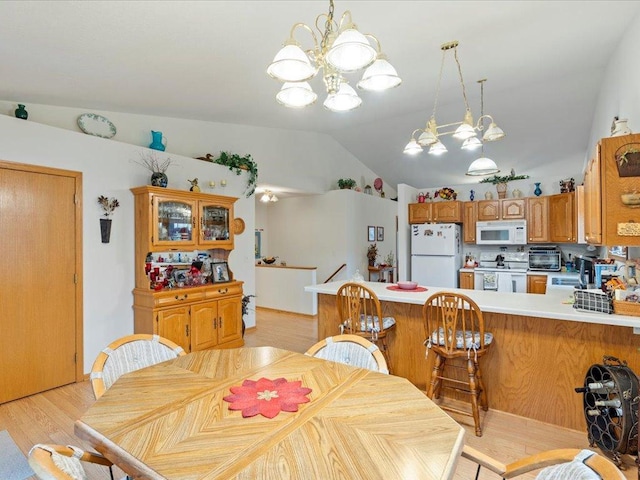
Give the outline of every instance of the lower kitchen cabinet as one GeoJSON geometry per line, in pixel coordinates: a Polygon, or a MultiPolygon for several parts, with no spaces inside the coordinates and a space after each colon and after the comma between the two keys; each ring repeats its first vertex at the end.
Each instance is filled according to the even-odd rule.
{"type": "Polygon", "coordinates": [[[459,272],[459,284],[461,289],[474,289],[474,273],[472,272],[459,272]]]}
{"type": "Polygon", "coordinates": [[[527,275],[527,293],[541,294],[545,294],[546,292],[547,279],[547,275],[527,275]]]}
{"type": "Polygon", "coordinates": [[[233,348],[243,346],[242,331],[242,282],[230,282],[229,284],[209,286],[158,293],[150,292],[139,289],[134,290],[134,333],[150,333],[162,336],[180,345],[187,353],[210,348],[233,348]]]}

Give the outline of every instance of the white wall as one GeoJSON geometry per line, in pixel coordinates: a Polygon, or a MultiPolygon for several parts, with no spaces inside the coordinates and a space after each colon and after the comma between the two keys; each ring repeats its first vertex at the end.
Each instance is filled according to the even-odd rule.
{"type": "MultiPolygon", "coordinates": [[[[245,220],[246,232],[236,237],[235,249],[230,256],[230,266],[236,278],[245,282],[245,294],[255,294],[254,249],[255,197],[245,198],[246,173],[238,177],[225,167],[190,158],[223,150],[252,154],[259,166],[259,180],[285,185],[287,181],[296,188],[322,192],[334,187],[336,179],[342,176],[374,176],[371,172],[329,137],[317,134],[109,112],[94,112],[106,115],[116,126],[118,134],[109,140],[81,133],[74,123],[83,110],[27,104],[30,120],[15,119],[13,115],[16,103],[0,101],[0,111],[8,111],[9,115],[0,115],[0,160],[66,169],[83,172],[84,350],[84,369],[87,373],[99,351],[114,339],[133,332],[132,306],[134,238],[133,198],[129,188],[149,183],[150,172],[135,163],[146,148],[124,142],[146,145],[150,142],[150,129],[161,130],[168,136],[168,153],[155,152],[162,158],[170,157],[174,163],[168,170],[169,187],[187,190],[190,186],[187,180],[198,176],[204,192],[240,197],[235,206],[235,214],[245,220]],[[118,198],[121,205],[114,214],[110,244],[101,244],[98,220],[102,212],[96,201],[99,195],[118,198]],[[210,180],[216,181],[217,189],[206,188],[210,180]],[[227,179],[228,187],[219,187],[221,179],[227,179]],[[306,173],[294,178],[294,174],[301,171],[306,173]],[[44,125],[44,121],[61,127],[44,125]]],[[[250,307],[246,322],[247,327],[255,326],[255,310],[250,307]]]]}
{"type": "Polygon", "coordinates": [[[349,190],[334,190],[322,195],[284,199],[268,207],[267,235],[269,239],[269,250],[263,253],[270,256],[277,256],[289,265],[317,267],[317,282],[324,282],[343,262],[348,265],[333,280],[345,280],[351,278],[357,269],[366,279],[368,274],[366,253],[368,248],[367,233],[367,226],[384,226],[384,241],[377,242],[379,255],[378,261],[382,261],[391,250],[396,258],[396,234],[395,229],[397,205],[394,201],[349,190]]]}

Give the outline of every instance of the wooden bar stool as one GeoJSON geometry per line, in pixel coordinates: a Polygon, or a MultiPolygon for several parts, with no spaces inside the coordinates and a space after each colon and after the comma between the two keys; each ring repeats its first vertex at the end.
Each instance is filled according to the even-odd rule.
{"type": "Polygon", "coordinates": [[[484,331],[484,322],[482,312],[474,301],[465,295],[449,292],[440,292],[430,296],[424,304],[423,313],[425,324],[427,355],[431,352],[435,357],[431,379],[426,393],[429,398],[439,399],[443,388],[447,388],[470,395],[472,408],[471,413],[451,406],[439,405],[442,409],[473,417],[476,436],[482,436],[479,412],[479,406],[486,412],[488,408],[486,392],[483,383],[479,360],[487,351],[493,339],[492,334],[484,331]],[[460,370],[464,368],[447,360],[466,359],[466,374],[461,374],[460,370]]]}
{"type": "Polygon", "coordinates": [[[339,325],[340,333],[353,334],[363,337],[377,345],[386,360],[389,373],[393,372],[387,349],[387,333],[395,328],[396,322],[393,317],[383,317],[381,305],[377,296],[372,290],[360,283],[350,282],[341,286],[337,293],[337,307],[339,318],[339,325]]]}

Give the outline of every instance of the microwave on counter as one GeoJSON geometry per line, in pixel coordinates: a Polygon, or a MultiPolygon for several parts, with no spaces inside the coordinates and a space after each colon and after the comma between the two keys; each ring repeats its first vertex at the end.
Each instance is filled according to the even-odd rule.
{"type": "Polygon", "coordinates": [[[485,245],[527,245],[527,227],[526,220],[503,220],[501,221],[482,221],[476,222],[476,244],[485,245]]]}
{"type": "Polygon", "coordinates": [[[529,270],[557,272],[561,270],[561,251],[555,246],[544,246],[542,247],[530,247],[528,255],[528,263],[529,270]]]}

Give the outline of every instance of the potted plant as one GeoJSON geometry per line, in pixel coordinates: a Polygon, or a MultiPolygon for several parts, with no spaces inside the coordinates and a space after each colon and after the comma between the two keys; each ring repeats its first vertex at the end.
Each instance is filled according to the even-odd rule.
{"type": "Polygon", "coordinates": [[[247,154],[242,156],[238,154],[221,151],[218,157],[208,154],[204,157],[196,157],[199,159],[212,162],[220,165],[227,166],[231,171],[235,171],[236,175],[240,175],[243,171],[248,173],[247,186],[245,191],[247,199],[254,193],[258,175],[258,169],[257,164],[253,159],[251,155],[247,154]]]}
{"type": "Polygon", "coordinates": [[[101,236],[102,243],[109,243],[110,238],[111,224],[112,221],[109,217],[113,214],[115,210],[119,205],[118,201],[115,197],[109,198],[102,195],[98,197],[98,203],[102,208],[104,212],[103,214],[105,218],[100,218],[101,236]]]}
{"type": "Polygon", "coordinates": [[[505,176],[501,176],[495,175],[491,177],[488,177],[480,181],[479,183],[490,183],[496,185],[496,189],[498,193],[498,198],[505,198],[506,194],[507,186],[507,182],[511,181],[524,179],[528,179],[530,177],[527,175],[515,175],[515,172],[512,170],[510,174],[505,176]]]}
{"type": "Polygon", "coordinates": [[[369,245],[367,253],[368,262],[369,266],[374,266],[375,264],[376,259],[378,255],[378,251],[377,244],[373,243],[369,245]]]}
{"type": "Polygon", "coordinates": [[[337,183],[339,188],[342,189],[351,189],[356,185],[356,181],[350,178],[342,178],[344,179],[339,179],[337,183]]]}

